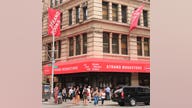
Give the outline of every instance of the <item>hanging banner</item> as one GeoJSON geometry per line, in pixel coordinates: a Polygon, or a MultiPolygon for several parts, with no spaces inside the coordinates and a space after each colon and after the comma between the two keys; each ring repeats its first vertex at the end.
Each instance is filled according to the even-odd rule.
{"type": "Polygon", "coordinates": [[[132,13],[131,19],[129,32],[130,32],[135,28],[136,28],[139,18],[143,10],[144,6],[144,4],[141,5],[143,6],[141,6],[132,13]]]}
{"type": "Polygon", "coordinates": [[[53,9],[49,8],[48,9],[48,35],[52,36],[53,35],[57,37],[59,37],[61,35],[60,30],[60,22],[61,24],[60,20],[60,16],[61,12],[58,10],[53,9]]]}

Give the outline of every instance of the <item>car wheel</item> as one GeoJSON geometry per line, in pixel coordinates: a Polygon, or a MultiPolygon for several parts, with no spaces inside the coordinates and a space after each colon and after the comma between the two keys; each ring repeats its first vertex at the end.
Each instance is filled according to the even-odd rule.
{"type": "Polygon", "coordinates": [[[126,104],[123,102],[119,102],[117,103],[121,106],[124,106],[126,104]]]}
{"type": "Polygon", "coordinates": [[[129,102],[129,103],[131,106],[135,106],[136,104],[136,100],[133,98],[131,98],[129,102]]]}

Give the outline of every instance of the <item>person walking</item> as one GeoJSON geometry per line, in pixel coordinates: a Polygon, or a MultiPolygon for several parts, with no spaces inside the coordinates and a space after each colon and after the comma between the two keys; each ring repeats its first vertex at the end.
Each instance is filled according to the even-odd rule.
{"type": "Polygon", "coordinates": [[[109,100],[110,100],[110,90],[109,86],[107,86],[106,91],[106,99],[109,100]]]}
{"type": "Polygon", "coordinates": [[[54,101],[56,105],[58,102],[58,100],[59,88],[57,84],[54,89],[54,101]]]}
{"type": "Polygon", "coordinates": [[[105,89],[102,89],[101,95],[101,99],[102,103],[100,104],[104,105],[105,95],[106,97],[105,89]]]}
{"type": "Polygon", "coordinates": [[[72,95],[73,91],[73,90],[72,86],[69,90],[69,95],[71,101],[73,97],[72,95]]]}
{"type": "Polygon", "coordinates": [[[82,92],[83,96],[83,104],[86,105],[87,105],[87,103],[88,91],[86,87],[87,86],[85,86],[82,92]]]}
{"type": "Polygon", "coordinates": [[[76,88],[74,86],[72,94],[72,101],[75,105],[76,101],[75,94],[76,92],[76,88]]]}
{"type": "Polygon", "coordinates": [[[91,86],[88,86],[87,90],[88,92],[88,100],[90,104],[91,102],[91,89],[90,91],[91,86]]]}
{"type": "Polygon", "coordinates": [[[62,91],[62,97],[63,101],[67,102],[66,101],[67,95],[67,91],[65,87],[64,87],[62,91]]]}
{"type": "Polygon", "coordinates": [[[80,98],[80,91],[78,85],[77,88],[75,91],[75,104],[79,104],[80,98]]]}
{"type": "Polygon", "coordinates": [[[96,90],[93,92],[94,100],[94,105],[97,105],[98,104],[98,100],[99,96],[98,88],[96,86],[96,90]]]}

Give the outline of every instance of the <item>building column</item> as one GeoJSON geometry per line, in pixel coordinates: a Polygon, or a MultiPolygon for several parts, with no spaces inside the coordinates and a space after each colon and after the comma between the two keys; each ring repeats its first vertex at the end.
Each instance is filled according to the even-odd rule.
{"type": "Polygon", "coordinates": [[[140,26],[142,26],[143,28],[144,24],[143,13],[143,12],[142,10],[140,17],[140,26]]]}
{"type": "Polygon", "coordinates": [[[119,46],[119,54],[122,54],[121,47],[121,38],[122,34],[119,34],[118,38],[119,46]]]}
{"type": "Polygon", "coordinates": [[[131,86],[139,86],[139,82],[138,73],[132,73],[131,76],[131,86]]]}
{"type": "Polygon", "coordinates": [[[148,10],[148,19],[147,17],[148,21],[148,26],[150,29],[150,10],[148,10]]]}
{"type": "Polygon", "coordinates": [[[118,4],[118,22],[122,22],[122,15],[121,8],[121,4],[118,4]]]}
{"type": "Polygon", "coordinates": [[[73,47],[73,51],[74,55],[73,53],[74,57],[76,54],[76,37],[73,37],[74,46],[73,47]]]}
{"type": "Polygon", "coordinates": [[[81,3],[80,6],[80,14],[79,12],[80,16],[79,22],[82,22],[83,20],[83,8],[81,3]]]}
{"type": "Polygon", "coordinates": [[[112,54],[112,33],[109,33],[109,53],[112,54]]]}
{"type": "Polygon", "coordinates": [[[131,16],[134,10],[134,8],[130,6],[128,6],[127,9],[127,17],[128,21],[127,21],[130,26],[130,24],[131,16]]]}
{"type": "Polygon", "coordinates": [[[61,59],[65,61],[66,61],[68,56],[69,56],[69,41],[67,37],[63,39],[62,38],[61,45],[61,59]]]}
{"type": "Polygon", "coordinates": [[[109,14],[109,20],[113,21],[112,20],[112,2],[109,2],[109,8],[108,6],[109,12],[108,11],[109,14]]]}
{"type": "Polygon", "coordinates": [[[136,36],[134,36],[131,34],[130,33],[128,44],[129,48],[128,53],[130,56],[130,60],[137,60],[137,40],[136,36]]]}
{"type": "Polygon", "coordinates": [[[141,37],[142,49],[142,56],[144,56],[144,37],[141,37]]]}

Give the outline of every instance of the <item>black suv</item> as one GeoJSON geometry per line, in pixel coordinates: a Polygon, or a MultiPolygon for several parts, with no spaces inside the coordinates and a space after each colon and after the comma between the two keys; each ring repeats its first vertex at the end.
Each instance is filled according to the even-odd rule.
{"type": "Polygon", "coordinates": [[[148,87],[136,86],[138,87],[128,86],[124,86],[120,88],[115,91],[112,96],[112,100],[118,102],[118,103],[120,106],[124,106],[127,103],[132,106],[135,106],[136,104],[136,102],[143,102],[147,105],[151,104],[150,103],[150,89],[148,87]]]}

